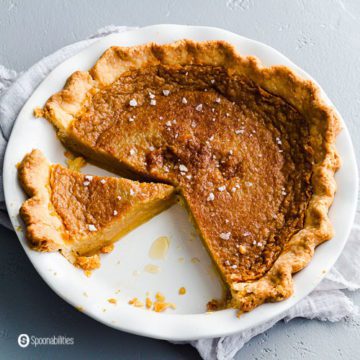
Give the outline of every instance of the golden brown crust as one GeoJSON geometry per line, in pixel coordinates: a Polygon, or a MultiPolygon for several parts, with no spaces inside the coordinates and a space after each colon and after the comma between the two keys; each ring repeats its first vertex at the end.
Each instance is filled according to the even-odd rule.
{"type": "Polygon", "coordinates": [[[21,185],[30,198],[23,203],[20,210],[20,214],[26,225],[26,236],[34,250],[46,252],[59,251],[73,264],[85,270],[97,269],[100,265],[100,258],[98,253],[108,253],[112,251],[114,241],[168,207],[174,202],[174,188],[168,185],[140,183],[121,178],[102,177],[86,175],[65,168],[60,165],[51,165],[39,150],[34,150],[25,156],[18,169],[18,174],[21,185]],[[148,210],[144,216],[144,208],[148,210]]]}
{"type": "Polygon", "coordinates": [[[243,311],[248,311],[265,302],[283,300],[293,293],[292,274],[307,266],[312,257],[316,246],[332,237],[333,229],[328,217],[328,210],[333,200],[336,188],[334,174],[341,164],[335,148],[335,138],[341,127],[340,122],[335,112],[325,104],[316,85],[308,80],[303,80],[288,68],[283,66],[264,67],[259,60],[253,57],[241,57],[230,44],[222,41],[194,42],[187,39],[170,44],[160,45],[152,43],[146,45],[128,48],[122,47],[113,47],[107,50],[89,72],[75,73],[70,77],[63,90],[49,99],[44,108],[45,115],[60,131],[60,137],[87,99],[87,94],[113,82],[125,71],[156,65],[208,65],[224,67],[231,74],[244,75],[261,87],[271,93],[282,98],[298,110],[311,123],[310,136],[310,143],[314,151],[314,159],[312,181],[313,193],[307,210],[304,228],[292,237],[270,270],[258,281],[231,284],[232,299],[229,305],[243,311]]]}
{"type": "Polygon", "coordinates": [[[61,220],[56,214],[51,203],[49,190],[50,164],[39,150],[34,150],[25,156],[18,169],[18,175],[20,183],[30,198],[23,203],[20,209],[20,214],[26,225],[26,236],[34,250],[47,252],[60,250],[64,245],[64,240],[61,234],[63,233],[63,226],[61,220]]]}

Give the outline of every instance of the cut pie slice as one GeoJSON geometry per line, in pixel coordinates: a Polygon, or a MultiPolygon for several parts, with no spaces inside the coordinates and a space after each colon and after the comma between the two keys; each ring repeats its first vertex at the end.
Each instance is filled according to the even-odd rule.
{"type": "Polygon", "coordinates": [[[292,275],[308,264],[317,245],[332,237],[332,227],[327,214],[335,193],[334,173],[340,165],[334,143],[341,125],[334,111],[325,105],[318,89],[312,82],[302,79],[284,66],[265,68],[256,58],[239,56],[232,46],[222,41],[213,41],[200,43],[184,40],[172,44],[162,45],[151,44],[129,48],[113,47],[106,51],[89,72],[76,72],[68,80],[63,90],[51,97],[43,109],[43,115],[55,125],[60,139],[67,147],[104,167],[120,173],[172,184],[178,188],[206,246],[229,287],[231,293],[226,305],[246,312],[267,301],[278,301],[289,297],[293,292],[292,275]]]}
{"type": "Polygon", "coordinates": [[[24,202],[20,210],[20,214],[26,225],[26,235],[33,249],[46,252],[59,251],[72,263],[86,270],[96,269],[100,265],[99,252],[110,252],[114,242],[137,226],[143,223],[173,204],[174,200],[174,188],[168,185],[138,182],[120,178],[85,175],[68,169],[60,165],[50,164],[39,150],[34,150],[25,156],[18,169],[20,183],[30,198],[24,202]]]}

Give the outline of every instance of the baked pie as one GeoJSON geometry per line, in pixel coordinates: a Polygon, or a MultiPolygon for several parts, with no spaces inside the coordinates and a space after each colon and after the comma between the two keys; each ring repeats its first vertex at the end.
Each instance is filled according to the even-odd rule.
{"type": "Polygon", "coordinates": [[[34,150],[25,156],[18,169],[20,183],[30,198],[24,202],[20,210],[20,214],[26,225],[26,235],[33,249],[46,252],[59,251],[70,261],[75,265],[86,270],[92,270],[100,267],[100,260],[99,253],[111,252],[114,241],[173,204],[175,199],[173,187],[165,184],[141,183],[121,178],[86,175],[49,162],[39,150],[34,150]]]}
{"type": "Polygon", "coordinates": [[[166,45],[150,44],[133,47],[111,47],[103,54],[90,71],[75,72],[67,81],[63,90],[52,96],[44,106],[42,113],[55,127],[59,138],[66,147],[102,167],[127,177],[169,184],[176,188],[210,254],[229,289],[229,298],[224,306],[236,308],[241,312],[248,311],[265,302],[279,301],[289,297],[293,293],[292,274],[304,268],[310,261],[316,246],[332,237],[333,229],[328,217],[328,210],[333,200],[336,187],[334,175],[340,164],[334,143],[340,128],[340,122],[334,111],[325,105],[315,84],[300,78],[285,66],[264,67],[255,57],[241,57],[229,43],[221,41],[196,42],[185,40],[166,45]]]}

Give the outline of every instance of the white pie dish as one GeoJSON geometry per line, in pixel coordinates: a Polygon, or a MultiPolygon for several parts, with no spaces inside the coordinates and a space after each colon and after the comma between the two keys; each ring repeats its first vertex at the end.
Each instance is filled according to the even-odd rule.
{"type": "MultiPolygon", "coordinates": [[[[336,176],[338,191],[329,215],[337,233],[334,238],[318,248],[312,261],[308,267],[294,276],[295,292],[291,298],[281,303],[264,305],[238,319],[232,309],[209,314],[205,312],[205,303],[221,292],[221,284],[207,271],[211,263],[200,241],[188,241],[192,228],[184,211],[177,205],[129,234],[117,244],[114,253],[103,257],[101,270],[96,270],[89,279],[58,254],[40,254],[30,250],[22,231],[16,232],[28,256],[41,276],[57,294],[73,305],[82,307],[84,312],[96,319],[115,328],[141,335],[172,340],[186,340],[227,335],[252,327],[279,315],[305,296],[319,283],[336,260],[346,242],[355,213],[357,188],[357,168],[349,134],[345,126],[337,140],[337,149],[344,160],[342,167],[336,176]],[[131,307],[127,303],[132,296],[143,300],[147,291],[153,294],[159,290],[178,306],[177,310],[160,314],[131,307]],[[171,245],[167,259],[158,262],[162,269],[161,273],[155,275],[144,272],[134,276],[134,271],[142,270],[145,265],[154,262],[148,258],[148,249],[155,238],[161,235],[171,236],[171,245]],[[186,287],[187,295],[181,297],[176,293],[181,285],[186,287]],[[108,303],[107,298],[119,298],[116,306],[108,303]],[[202,260],[194,264],[189,260],[195,257],[202,260]],[[185,257],[185,264],[178,261],[179,257],[185,257]],[[115,295],[117,289],[122,291],[115,295]]],[[[64,149],[56,137],[54,129],[45,120],[35,119],[32,114],[35,107],[43,105],[50,95],[61,89],[67,77],[75,70],[86,70],[91,67],[104,50],[113,45],[131,46],[154,41],[160,43],[170,42],[184,38],[196,40],[222,39],[234,44],[242,55],[256,55],[266,66],[278,64],[287,65],[304,78],[311,78],[277,51],[265,45],[223,30],[213,28],[171,25],[158,25],[109,36],[102,39],[60,65],[49,75],[28,100],[18,117],[9,142],[4,163],[4,185],[7,207],[15,229],[19,225],[18,210],[25,197],[17,181],[16,165],[31,148],[40,148],[52,162],[64,162],[64,149]]],[[[101,175],[107,172],[89,165],[82,171],[101,175]]]]}

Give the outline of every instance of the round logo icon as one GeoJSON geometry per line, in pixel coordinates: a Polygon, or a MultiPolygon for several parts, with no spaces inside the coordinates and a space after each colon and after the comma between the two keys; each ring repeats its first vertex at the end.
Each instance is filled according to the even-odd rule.
{"type": "Polygon", "coordinates": [[[20,334],[18,337],[18,345],[23,348],[26,348],[30,343],[30,337],[26,334],[20,334]]]}

